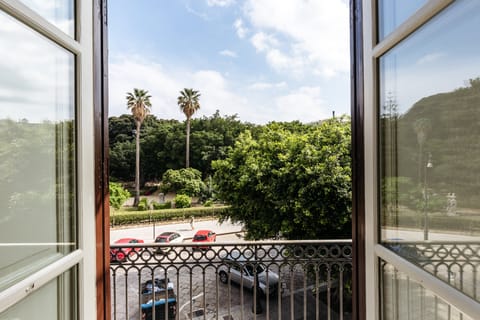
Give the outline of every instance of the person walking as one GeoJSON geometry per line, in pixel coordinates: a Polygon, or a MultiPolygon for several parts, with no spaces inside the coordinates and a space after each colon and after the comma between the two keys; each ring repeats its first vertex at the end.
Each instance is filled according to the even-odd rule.
{"type": "Polygon", "coordinates": [[[192,215],[190,219],[190,222],[191,230],[194,230],[194,216],[192,215]]]}

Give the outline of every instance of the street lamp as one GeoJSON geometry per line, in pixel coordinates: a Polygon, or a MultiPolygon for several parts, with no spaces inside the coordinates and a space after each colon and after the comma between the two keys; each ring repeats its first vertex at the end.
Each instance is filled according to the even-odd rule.
{"type": "Polygon", "coordinates": [[[428,153],[428,157],[424,172],[424,193],[423,191],[424,197],[424,240],[428,240],[428,234],[429,230],[428,221],[428,192],[427,177],[428,169],[433,167],[433,165],[431,161],[431,153],[428,153]]]}

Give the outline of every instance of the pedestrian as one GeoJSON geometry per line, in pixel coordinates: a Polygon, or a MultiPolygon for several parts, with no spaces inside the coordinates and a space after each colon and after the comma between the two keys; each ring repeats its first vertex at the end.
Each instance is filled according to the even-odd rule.
{"type": "Polygon", "coordinates": [[[190,219],[190,222],[191,230],[194,230],[194,216],[192,215],[190,219]]]}

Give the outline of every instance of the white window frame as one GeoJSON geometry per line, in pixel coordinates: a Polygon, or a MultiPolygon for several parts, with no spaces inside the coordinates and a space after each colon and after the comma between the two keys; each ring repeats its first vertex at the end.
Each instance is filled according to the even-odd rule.
{"type": "Polygon", "coordinates": [[[376,6],[377,0],[362,0],[363,16],[364,88],[364,108],[365,112],[364,125],[365,181],[365,238],[366,244],[365,256],[366,264],[365,268],[366,298],[366,319],[373,320],[380,320],[380,301],[379,290],[381,285],[380,281],[379,258],[389,263],[412,279],[418,281],[422,286],[431,291],[469,317],[476,319],[480,313],[480,304],[473,299],[463,294],[431,274],[418,267],[379,244],[378,198],[378,159],[377,148],[378,144],[377,129],[378,108],[377,103],[378,88],[377,87],[378,79],[377,60],[386,52],[408,36],[453,2],[455,0],[430,0],[390,34],[378,43],[376,43],[376,27],[377,23],[376,6]]]}
{"type": "Polygon", "coordinates": [[[93,1],[75,0],[75,29],[76,39],[66,34],[41,16],[18,0],[0,0],[0,9],[18,20],[22,23],[73,53],[75,57],[76,67],[75,82],[76,102],[76,116],[77,156],[76,160],[77,178],[77,205],[78,249],[31,275],[0,293],[0,313],[20,302],[31,294],[73,267],[78,266],[78,285],[77,292],[72,292],[72,296],[78,296],[77,306],[79,314],[79,319],[96,319],[96,277],[95,252],[96,248],[95,239],[95,211],[94,162],[94,130],[93,67],[93,1]]]}

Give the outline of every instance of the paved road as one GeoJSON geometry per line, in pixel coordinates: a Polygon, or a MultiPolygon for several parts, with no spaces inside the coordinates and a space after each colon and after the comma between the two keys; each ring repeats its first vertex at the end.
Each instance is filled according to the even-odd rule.
{"type": "MultiPolygon", "coordinates": [[[[410,229],[403,229],[383,228],[381,232],[382,236],[382,239],[402,239],[406,241],[423,241],[424,233],[423,229],[416,229],[418,230],[410,229]]],[[[428,231],[428,239],[432,241],[465,241],[478,242],[479,237],[477,236],[465,235],[457,233],[453,233],[433,231],[428,231]]]]}
{"type": "MultiPolygon", "coordinates": [[[[196,231],[202,229],[207,229],[212,230],[217,233],[217,235],[236,233],[242,231],[242,224],[239,223],[235,224],[227,221],[220,223],[216,220],[199,220],[194,223],[195,230],[192,230],[188,221],[179,223],[165,224],[156,224],[154,229],[153,224],[145,226],[122,228],[115,228],[110,230],[110,242],[113,243],[120,238],[129,237],[133,237],[142,239],[147,243],[154,242],[156,235],[166,231],[174,231],[179,233],[187,239],[192,238],[196,231]]],[[[221,241],[224,241],[223,237],[221,241]]]]}

